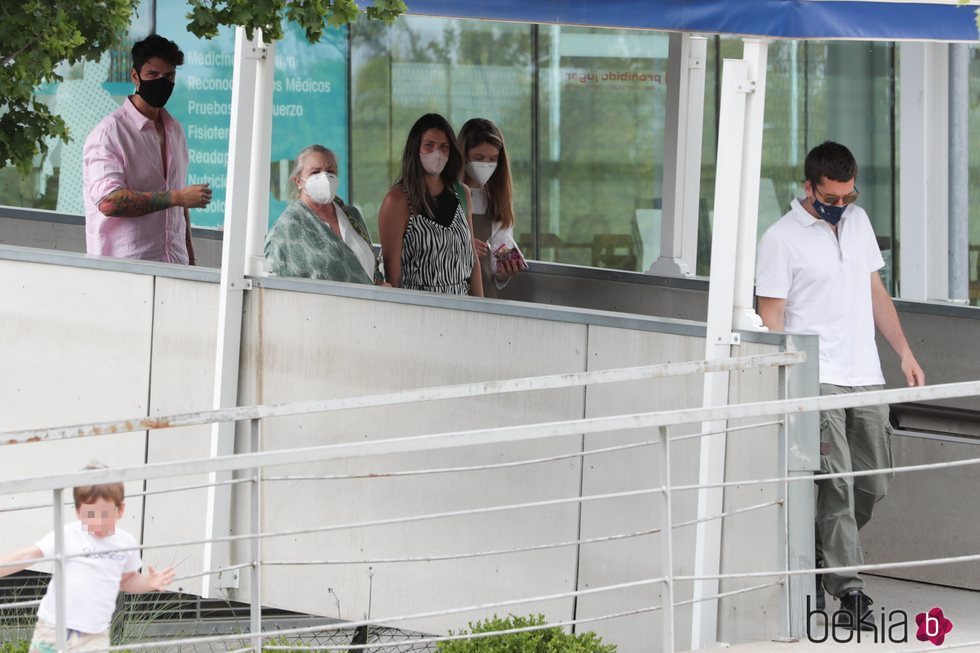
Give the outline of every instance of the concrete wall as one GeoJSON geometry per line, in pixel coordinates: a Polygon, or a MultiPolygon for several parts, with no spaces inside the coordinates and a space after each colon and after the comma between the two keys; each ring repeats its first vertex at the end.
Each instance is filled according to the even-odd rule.
{"type": "MultiPolygon", "coordinates": [[[[707,285],[705,279],[672,279],[632,273],[532,262],[531,269],[510,283],[500,294],[505,300],[700,321],[706,319],[707,285]]],[[[980,308],[941,304],[897,301],[897,307],[906,334],[931,384],[977,379],[980,366],[980,308]]],[[[894,479],[890,496],[880,505],[879,514],[863,535],[868,562],[912,559],[928,548],[926,543],[910,534],[903,514],[923,501],[962,501],[955,514],[971,514],[975,507],[957,474],[969,473],[970,467],[958,472],[899,475],[894,479]]],[[[37,213],[3,207],[0,214],[0,242],[78,251],[84,248],[83,228],[77,218],[72,224],[37,220],[37,213]]],[[[896,460],[905,464],[958,457],[975,457],[976,440],[968,438],[958,443],[940,439],[906,442],[900,434],[895,439],[896,460]]],[[[197,338],[213,339],[214,328],[203,323],[214,319],[213,311],[201,311],[199,299],[188,300],[174,328],[190,331],[202,329],[197,338]]],[[[212,355],[197,356],[195,385],[186,385],[187,397],[209,402],[212,355]]],[[[931,568],[905,574],[917,573],[916,579],[980,588],[980,576],[955,570],[945,574],[931,568]]],[[[971,541],[980,535],[969,527],[977,520],[957,519],[952,527],[941,513],[929,513],[935,527],[955,533],[944,542],[971,541]]],[[[888,387],[901,387],[904,383],[897,359],[889,346],[880,336],[878,346],[888,387]]],[[[195,235],[202,263],[216,268],[220,263],[220,240],[208,239],[201,233],[195,235]]],[[[936,406],[980,412],[980,397],[933,402],[936,406]]],[[[197,435],[181,434],[187,440],[180,449],[204,451],[197,435]]],[[[945,425],[921,420],[918,428],[943,432],[945,425]]],[[[184,301],[176,296],[168,305],[175,311],[184,301]]],[[[478,347],[470,362],[487,354],[478,347]]],[[[177,437],[151,435],[151,447],[156,440],[177,437]]],[[[209,350],[212,340],[200,344],[202,353],[209,350]]],[[[196,548],[186,563],[198,560],[196,548]]],[[[940,547],[951,553],[959,550],[956,546],[940,547]]],[[[161,397],[160,412],[169,404],[161,397]]],[[[182,370],[171,367],[178,376],[182,370]]]]}
{"type": "MultiPolygon", "coordinates": [[[[4,206],[0,206],[0,245],[9,245],[67,252],[82,253],[86,252],[84,217],[47,211],[4,206]]],[[[221,231],[195,228],[192,233],[198,266],[219,268],[221,264],[221,231]]]]}
{"type": "MultiPolygon", "coordinates": [[[[873,563],[975,555],[980,534],[980,504],[977,500],[977,465],[899,474],[893,480],[888,494],[878,506],[874,517],[861,534],[866,561],[873,563]]],[[[926,437],[901,436],[893,438],[895,463],[900,466],[939,463],[959,460],[980,458],[980,448],[976,440],[926,437]]],[[[980,570],[974,562],[889,570],[880,573],[887,576],[974,590],[980,589],[980,570]]]]}
{"type": "MultiPolygon", "coordinates": [[[[152,300],[154,277],[13,261],[1,261],[0,274],[0,432],[125,418],[146,414],[149,396],[150,336],[153,321],[152,300]]],[[[145,461],[145,435],[137,433],[107,436],[95,439],[0,447],[0,478],[16,478],[28,475],[48,475],[78,470],[94,460],[113,466],[139,465],[145,461]]],[[[0,513],[0,552],[30,544],[51,530],[53,516],[49,507],[43,509],[0,513]]],[[[51,505],[52,494],[25,494],[0,498],[0,508],[6,509],[33,505],[51,505]]],[[[141,529],[142,501],[136,499],[128,501],[122,527],[138,536],[141,529]]],[[[74,510],[66,507],[65,517],[74,519],[74,510]]],[[[142,489],[136,484],[130,484],[129,493],[142,489]]],[[[63,497],[70,502],[70,491],[63,497]]]]}
{"type": "MultiPolygon", "coordinates": [[[[421,293],[308,281],[268,279],[247,295],[242,350],[241,403],[271,403],[520,376],[703,358],[703,326],[686,322],[486,300],[440,298],[421,293]]],[[[150,263],[100,260],[47,252],[48,265],[28,261],[37,252],[0,247],[0,359],[5,362],[1,397],[14,397],[0,411],[0,430],[199,410],[210,407],[218,273],[150,263]]],[[[656,446],[496,470],[433,475],[264,483],[263,530],[289,529],[658,486],[656,446]]],[[[557,592],[660,575],[658,535],[616,542],[451,561],[373,564],[372,615],[378,617],[557,592]]],[[[278,448],[700,405],[701,378],[685,378],[266,420],[262,425],[262,447],[278,448]]],[[[499,549],[648,529],[657,525],[661,503],[654,497],[567,505],[266,540],[263,558],[352,560],[499,549]]],[[[2,479],[72,470],[92,456],[116,466],[207,456],[208,428],[194,428],[93,438],[82,442],[5,446],[0,461],[2,479]]],[[[637,431],[558,439],[266,470],[266,474],[362,474],[503,462],[563,454],[625,442],[656,439],[655,433],[637,431]]],[[[340,597],[343,618],[363,618],[369,602],[367,564],[263,568],[266,604],[336,617],[337,606],[327,587],[340,597]]],[[[144,515],[137,501],[123,525],[152,546],[204,536],[203,490],[148,496],[144,515]]],[[[775,509],[725,520],[725,570],[775,564],[779,538],[775,509]]],[[[640,590],[514,607],[513,613],[543,612],[551,619],[592,616],[659,603],[659,586],[640,590]]],[[[764,591],[722,604],[727,633],[745,641],[778,635],[778,594],[764,591]]],[[[750,456],[752,449],[772,450],[773,427],[733,436],[727,461],[733,478],[776,474],[774,456],[750,456]]],[[[594,626],[623,650],[639,650],[656,640],[660,616],[650,613],[594,626]]],[[[49,512],[0,513],[0,551],[19,545],[48,531],[49,512]]],[[[777,387],[775,370],[733,375],[733,398],[772,396],[777,387]]],[[[148,563],[180,563],[180,575],[201,569],[200,545],[147,550],[148,563]]],[[[690,440],[673,447],[673,483],[695,482],[698,446],[690,440]]],[[[693,527],[675,532],[676,574],[692,571],[693,527]]],[[[441,633],[491,611],[404,624],[441,633]]],[[[744,353],[779,350],[782,338],[769,334],[746,335],[744,353]]],[[[674,522],[694,517],[695,495],[677,496],[674,522]]],[[[759,502],[757,490],[728,493],[725,508],[759,502]]],[[[152,491],[205,480],[190,477],[149,483],[152,491]]],[[[236,533],[248,527],[244,502],[238,502],[232,519],[236,533]]],[[[678,612],[678,647],[685,647],[690,613],[678,612]]],[[[247,598],[247,580],[229,598],[247,598]]],[[[190,580],[181,588],[194,593],[201,581],[190,580]]],[[[690,587],[679,585],[677,599],[690,596],[690,587]]],[[[3,508],[25,499],[0,497],[3,508]]],[[[248,559],[239,546],[234,559],[248,559]]]]}

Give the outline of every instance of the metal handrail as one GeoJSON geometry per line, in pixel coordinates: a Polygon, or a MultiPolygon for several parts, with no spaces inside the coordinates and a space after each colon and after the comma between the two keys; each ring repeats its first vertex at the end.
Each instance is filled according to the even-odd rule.
{"type": "MultiPolygon", "coordinates": [[[[182,577],[188,579],[236,569],[248,569],[256,580],[264,563],[257,542],[266,537],[333,530],[538,506],[542,507],[618,497],[660,494],[666,503],[665,525],[642,533],[616,534],[593,540],[610,540],[677,529],[710,519],[720,519],[785,504],[782,498],[693,521],[672,523],[669,518],[672,492],[739,485],[812,482],[812,477],[790,476],[696,485],[671,485],[670,480],[670,441],[712,435],[706,432],[670,438],[668,428],[683,424],[790,414],[903,401],[948,398],[980,394],[980,380],[932,386],[685,409],[396,438],[374,441],[266,451],[121,468],[89,470],[41,477],[0,481],[0,494],[51,490],[56,521],[60,516],[62,490],[76,485],[152,479],[209,472],[250,470],[251,502],[257,501],[262,468],[395,453],[404,453],[559,437],[567,435],[658,427],[660,438],[643,445],[659,444],[664,450],[660,463],[665,485],[648,489],[499,506],[275,532],[261,532],[258,522],[252,524],[252,533],[230,536],[237,540],[252,540],[254,557],[248,562],[182,577]]],[[[669,538],[665,538],[664,576],[534,597],[524,597],[475,606],[461,606],[438,611],[365,620],[363,624],[387,623],[558,599],[660,583],[666,586],[664,605],[641,608],[635,613],[666,609],[665,628],[673,628],[673,608],[693,601],[673,602],[672,583],[716,579],[785,578],[814,573],[818,570],[790,569],[708,575],[673,575],[669,538]]],[[[255,426],[260,418],[337,409],[337,401],[359,403],[363,406],[430,398],[432,390],[468,396],[480,386],[486,392],[488,384],[458,386],[343,400],[315,401],[188,414],[190,420],[250,420],[255,426]]],[[[256,629],[260,594],[252,591],[253,632],[246,636],[260,647],[262,639],[273,635],[296,634],[331,628],[351,628],[363,622],[265,632],[256,629]]],[[[583,375],[559,375],[493,383],[499,388],[540,389],[550,383],[583,383],[583,375]]],[[[859,476],[980,464],[979,458],[966,460],[826,475],[830,477],[859,476]]],[[[836,571],[895,568],[980,560],[979,555],[908,561],[823,570],[836,571]]],[[[109,650],[153,648],[178,644],[243,639],[243,634],[131,644],[109,650]]],[[[386,562],[446,559],[468,555],[494,555],[553,546],[571,546],[587,540],[457,555],[380,560],[386,562]]],[[[270,564],[360,564],[365,561],[274,561],[270,564]]],[[[780,421],[735,427],[731,431],[779,425],[780,421]]],[[[642,374],[657,373],[664,373],[664,366],[644,366],[642,374]]],[[[59,550],[53,561],[60,567],[69,557],[59,550]]],[[[734,593],[752,591],[784,582],[777,582],[739,590],[734,593]]],[[[728,360],[735,370],[748,363],[728,360]]],[[[611,619],[623,615],[611,614],[589,619],[611,619]]],[[[630,368],[626,373],[635,375],[640,368],[630,368]]],[[[723,595],[694,600],[713,600],[723,595]]],[[[63,608],[59,608],[59,622],[63,617],[63,608]]],[[[605,378],[616,378],[615,370],[605,378]]],[[[230,538],[208,538],[212,542],[230,538]]],[[[439,642],[446,638],[427,638],[439,642]]],[[[794,364],[785,359],[780,364],[794,364]]]]}

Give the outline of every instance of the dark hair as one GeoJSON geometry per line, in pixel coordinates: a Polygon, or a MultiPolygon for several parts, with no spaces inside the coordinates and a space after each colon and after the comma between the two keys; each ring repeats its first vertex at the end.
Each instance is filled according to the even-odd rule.
{"type": "Polygon", "coordinates": [[[408,135],[403,153],[401,175],[394,183],[403,187],[407,195],[411,210],[423,211],[432,216],[434,203],[425,183],[425,171],[419,158],[423,134],[430,129],[441,130],[447,138],[449,146],[449,158],[440,176],[446,186],[451,188],[459,180],[463,165],[463,158],[457,145],[455,133],[447,120],[439,114],[429,113],[419,118],[412,127],[408,135]]]}
{"type": "Polygon", "coordinates": [[[497,147],[499,151],[497,166],[486,185],[489,199],[488,214],[492,222],[500,222],[505,228],[512,227],[515,221],[512,203],[512,183],[509,162],[502,133],[492,121],[482,118],[473,118],[465,123],[459,132],[458,145],[465,160],[469,150],[484,143],[497,147]]]}
{"type": "Polygon", "coordinates": [[[831,181],[846,182],[856,178],[858,170],[857,162],[850,150],[843,145],[830,141],[826,141],[810,150],[805,159],[805,180],[814,185],[818,185],[824,177],[831,181]]]}
{"type": "Polygon", "coordinates": [[[184,54],[175,42],[156,34],[152,34],[146,38],[135,43],[132,48],[133,67],[139,75],[143,66],[150,58],[157,57],[176,67],[184,64],[184,54]]]}
{"type": "MultiPolygon", "coordinates": [[[[99,499],[111,500],[117,508],[121,507],[124,501],[125,495],[125,489],[122,482],[73,487],[73,497],[76,510],[83,504],[92,503],[99,499]]],[[[84,468],[84,470],[106,469],[106,466],[99,463],[91,463],[84,468]]]]}

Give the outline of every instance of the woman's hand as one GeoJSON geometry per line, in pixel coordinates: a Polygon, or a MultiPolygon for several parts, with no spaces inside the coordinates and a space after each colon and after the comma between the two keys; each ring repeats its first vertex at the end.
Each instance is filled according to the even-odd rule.
{"type": "Polygon", "coordinates": [[[488,243],[479,239],[474,237],[473,240],[473,245],[478,257],[482,257],[487,256],[490,252],[490,247],[488,243]]]}
{"type": "Polygon", "coordinates": [[[511,260],[498,260],[496,265],[495,276],[496,280],[501,283],[505,283],[513,276],[514,276],[523,270],[517,260],[509,259],[511,260]]]}

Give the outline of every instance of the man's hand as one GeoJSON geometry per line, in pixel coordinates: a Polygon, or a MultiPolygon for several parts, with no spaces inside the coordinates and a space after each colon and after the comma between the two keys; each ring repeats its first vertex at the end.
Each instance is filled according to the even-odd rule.
{"type": "Polygon", "coordinates": [[[909,349],[901,359],[901,367],[907,381],[909,387],[925,385],[925,376],[923,371],[911,351],[909,349]]]}
{"type": "Polygon", "coordinates": [[[212,192],[208,184],[195,184],[172,192],[174,196],[175,205],[187,208],[204,208],[211,202],[212,192]]]}
{"type": "Polygon", "coordinates": [[[871,273],[871,288],[873,313],[875,325],[899,356],[901,361],[901,367],[909,387],[925,385],[925,375],[914,356],[903,331],[892,299],[890,294],[881,281],[879,273],[876,271],[871,273]]]}

